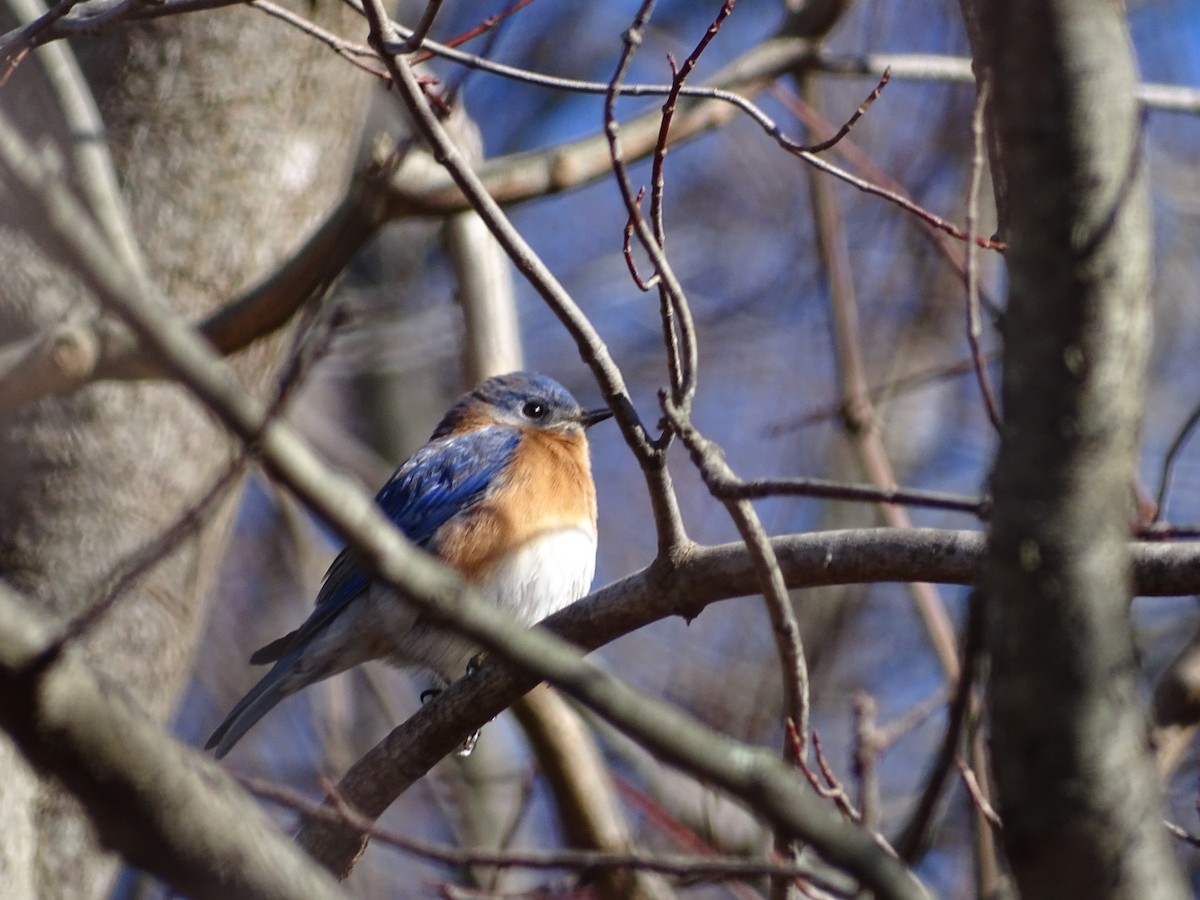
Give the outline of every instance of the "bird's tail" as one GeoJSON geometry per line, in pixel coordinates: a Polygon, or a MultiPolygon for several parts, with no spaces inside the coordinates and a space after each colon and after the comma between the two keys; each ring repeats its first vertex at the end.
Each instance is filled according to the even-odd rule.
{"type": "Polygon", "coordinates": [[[279,660],[263,678],[237,703],[207,741],[205,750],[215,749],[215,757],[219,759],[225,756],[246,732],[282,700],[309,682],[296,678],[294,668],[301,655],[299,647],[279,660]]]}

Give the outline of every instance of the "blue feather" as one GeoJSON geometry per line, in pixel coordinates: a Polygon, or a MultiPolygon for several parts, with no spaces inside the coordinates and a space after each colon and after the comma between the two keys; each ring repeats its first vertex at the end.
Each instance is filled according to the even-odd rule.
{"type": "MultiPolygon", "coordinates": [[[[472,507],[493,490],[514,456],[522,433],[515,427],[498,425],[433,440],[415,453],[378,492],[375,499],[388,518],[414,543],[426,547],[439,529],[451,519],[472,507]]],[[[216,747],[218,758],[224,755],[253,724],[302,684],[288,684],[288,678],[312,639],[327,627],[350,603],[369,588],[371,577],[348,550],[344,550],[329,568],[312,614],[298,629],[258,650],[251,658],[252,663],[276,662],[272,668],[231,711],[209,740],[207,748],[216,747]]]]}

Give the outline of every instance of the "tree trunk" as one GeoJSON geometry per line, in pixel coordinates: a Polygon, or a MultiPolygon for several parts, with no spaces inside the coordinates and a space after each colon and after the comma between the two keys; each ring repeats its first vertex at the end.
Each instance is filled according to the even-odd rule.
{"type": "Polygon", "coordinates": [[[1128,548],[1132,485],[1149,341],[1151,241],[1132,56],[1119,5],[1088,0],[1020,0],[1000,4],[965,0],[979,79],[990,89],[1006,234],[1010,289],[1004,325],[1004,426],[992,480],[995,508],[983,584],[991,660],[992,740],[1005,846],[1022,897],[1161,898],[1187,895],[1164,830],[1135,682],[1137,668],[1128,612],[1131,588],[1128,548]]]}
{"type": "MultiPolygon", "coordinates": [[[[210,310],[264,274],[296,248],[311,226],[339,197],[353,155],[367,79],[320,44],[249,8],[231,8],[120,28],[108,37],[87,39],[76,48],[105,122],[116,168],[150,275],[169,307],[193,319],[210,310]]],[[[65,618],[89,604],[127,556],[167,530],[223,470],[236,448],[182,388],[164,384],[97,384],[69,396],[49,397],[0,420],[0,575],[44,609],[65,618]]],[[[189,672],[235,504],[231,495],[216,516],[141,580],[85,639],[90,660],[158,721],[168,720],[189,672]]],[[[116,863],[100,855],[75,803],[53,787],[35,779],[9,744],[0,745],[0,805],[5,839],[0,847],[0,878],[6,898],[94,897],[106,894],[116,863]]],[[[97,314],[93,304],[60,268],[34,250],[24,232],[37,226],[32,211],[7,208],[0,233],[0,343],[97,314]]],[[[24,61],[0,96],[6,112],[20,120],[28,138],[51,142],[63,156],[66,177],[81,184],[60,103],[36,54],[24,61]]],[[[240,373],[253,384],[264,385],[279,342],[268,342],[239,359],[240,373]]],[[[303,10],[327,27],[344,29],[352,17],[336,4],[303,10]]]]}

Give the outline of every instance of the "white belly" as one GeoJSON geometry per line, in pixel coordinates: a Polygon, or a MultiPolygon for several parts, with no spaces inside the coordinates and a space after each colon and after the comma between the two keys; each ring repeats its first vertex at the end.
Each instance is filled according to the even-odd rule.
{"type": "Polygon", "coordinates": [[[579,527],[554,531],[540,537],[517,552],[506,557],[497,564],[478,587],[486,600],[526,624],[533,624],[584,596],[590,587],[595,569],[596,537],[590,528],[579,527]]]}
{"type": "MultiPolygon", "coordinates": [[[[532,625],[585,595],[590,588],[595,568],[596,536],[590,528],[580,527],[550,532],[497,562],[476,586],[483,600],[506,612],[522,624],[532,625]]],[[[418,665],[430,668],[448,682],[464,675],[468,662],[480,649],[467,640],[423,623],[412,606],[391,595],[378,598],[377,610],[389,610],[385,617],[394,620],[383,626],[384,633],[392,635],[390,653],[393,662],[402,666],[418,665]]]]}

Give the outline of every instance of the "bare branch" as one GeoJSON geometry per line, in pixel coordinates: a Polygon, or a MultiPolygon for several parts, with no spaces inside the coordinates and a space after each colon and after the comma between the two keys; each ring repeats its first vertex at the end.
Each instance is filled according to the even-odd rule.
{"type": "Polygon", "coordinates": [[[1022,897],[1053,896],[1064,882],[1093,898],[1174,898],[1188,895],[1187,882],[1161,825],[1161,807],[1147,746],[1135,647],[1129,617],[1129,499],[1144,405],[1152,294],[1152,217],[1145,168],[1141,110],[1133,95],[1136,66],[1123,11],[1116,5],[1070,0],[1049,4],[1028,0],[997,4],[967,0],[962,4],[980,73],[991,85],[991,110],[1006,227],[1013,240],[1006,261],[1009,268],[1003,395],[1005,416],[991,482],[996,500],[981,591],[986,599],[991,749],[1007,859],[1022,897]]]}
{"type": "MultiPolygon", "coordinates": [[[[781,669],[785,702],[784,719],[792,722],[798,736],[799,759],[804,760],[810,731],[810,705],[808,668],[798,623],[776,553],[749,500],[721,499],[723,504],[741,535],[755,568],[771,622],[781,669]]],[[[720,497],[721,485],[736,484],[737,477],[724,461],[721,449],[698,432],[686,413],[663,394],[659,397],[671,427],[689,451],[693,462],[713,496],[720,497]]]]}
{"type": "MultiPolygon", "coordinates": [[[[660,618],[676,615],[690,621],[717,600],[751,595],[760,589],[755,568],[743,543],[693,548],[670,563],[660,561],[596,592],[547,620],[546,625],[578,647],[591,650],[660,618]]],[[[984,536],[975,532],[949,532],[930,529],[867,529],[776,537],[771,542],[786,583],[792,590],[837,584],[922,580],[972,585],[978,577],[984,553],[984,536]]],[[[509,670],[488,666],[473,678],[452,686],[390,734],[343,777],[338,790],[360,810],[374,818],[446,754],[532,686],[533,678],[521,679],[509,670]]],[[[1200,591],[1200,543],[1178,544],[1139,543],[1131,545],[1138,591],[1144,595],[1175,595],[1200,591]]],[[[329,867],[340,872],[362,851],[363,838],[355,831],[310,822],[302,829],[300,841],[329,867]]],[[[956,732],[947,738],[947,762],[941,773],[949,772],[958,745],[956,732]]],[[[930,791],[929,814],[941,791],[943,781],[930,791]]],[[[910,851],[915,856],[922,839],[918,836],[910,851]]]]}
{"type": "Polygon", "coordinates": [[[363,830],[382,845],[452,867],[480,865],[501,868],[598,870],[630,869],[696,880],[716,882],[769,875],[813,877],[811,867],[780,862],[719,855],[696,855],[638,851],[634,849],[618,851],[568,849],[557,851],[491,852],[419,841],[379,826],[344,803],[334,806],[316,804],[287,787],[244,776],[237,780],[249,793],[312,819],[363,830]]]}
{"type": "Polygon", "coordinates": [[[717,482],[712,487],[715,496],[721,499],[756,499],[774,496],[800,496],[835,500],[860,501],[913,506],[962,512],[986,519],[991,501],[987,498],[976,498],[940,492],[906,488],[869,485],[859,485],[814,478],[771,478],[745,481],[717,482]]]}
{"type": "Polygon", "coordinates": [[[994,428],[998,431],[1001,425],[999,409],[989,380],[981,342],[982,328],[980,309],[978,274],[978,247],[973,240],[978,219],[978,203],[984,163],[984,116],[989,94],[989,84],[985,81],[980,84],[972,120],[973,149],[966,219],[967,240],[966,245],[965,275],[967,294],[967,337],[975,367],[975,371],[987,414],[994,428]]]}
{"type": "MultiPolygon", "coordinates": [[[[678,766],[694,771],[760,810],[780,830],[804,839],[832,864],[846,870],[883,897],[908,898],[927,897],[926,891],[910,872],[828,808],[780,761],[713,731],[665,703],[638,692],[583,659],[573,647],[539,629],[527,630],[479,599],[461,577],[420,552],[405,539],[364,491],[326,468],[284,423],[268,419],[262,406],[240,388],[225,364],[172,315],[153,306],[112,265],[69,194],[49,177],[17,133],[0,114],[0,166],[10,191],[45,214],[46,226],[39,238],[69,262],[105,306],[117,313],[227,428],[249,445],[258,447],[267,468],[340,533],[384,582],[403,590],[436,624],[454,628],[499,657],[556,684],[678,766]]],[[[402,62],[388,60],[395,79],[427,114],[416,79],[402,62]]],[[[465,677],[441,696],[456,694],[478,679],[465,677]]],[[[381,39],[377,17],[372,40],[381,39]]]]}
{"type": "Polygon", "coordinates": [[[135,865],[170,884],[177,892],[196,897],[266,897],[343,898],[347,896],[330,876],[309,860],[217,766],[165,735],[161,727],[133,708],[116,686],[103,682],[71,651],[60,655],[56,665],[46,668],[37,665],[52,631],[34,608],[0,583],[0,723],[35,769],[62,782],[82,803],[105,843],[135,865]]]}
{"type": "MultiPolygon", "coordinates": [[[[868,377],[859,322],[859,310],[846,240],[842,209],[831,183],[813,175],[810,191],[817,242],[830,287],[836,360],[844,414],[844,427],[868,480],[880,488],[893,489],[896,483],[895,475],[882,435],[881,421],[870,400],[868,377]]],[[[915,609],[947,679],[952,682],[957,678],[959,668],[953,628],[941,597],[931,583],[913,582],[909,587],[915,609]]],[[[893,504],[880,505],[880,515],[885,523],[894,527],[909,527],[912,523],[906,510],[893,504]]],[[[819,111],[818,87],[809,76],[803,81],[801,89],[809,106],[819,111]]]]}

